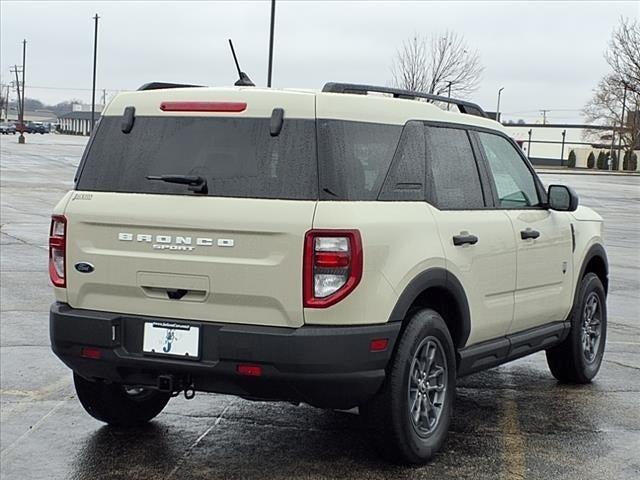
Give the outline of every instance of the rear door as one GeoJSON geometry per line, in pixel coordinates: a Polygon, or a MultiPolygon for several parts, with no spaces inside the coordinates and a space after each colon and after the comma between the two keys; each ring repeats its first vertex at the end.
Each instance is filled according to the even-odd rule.
{"type": "Polygon", "coordinates": [[[124,313],[206,321],[297,327],[303,324],[301,275],[304,234],[311,228],[317,197],[317,166],[315,150],[315,116],[313,95],[242,90],[183,89],[140,93],[118,99],[106,112],[79,169],[76,189],[67,207],[67,297],[71,307],[124,313]],[[147,179],[147,176],[176,175],[200,176],[207,181],[208,194],[194,193],[185,185],[147,179]],[[284,120],[279,134],[270,127],[273,108],[284,109],[284,120]],[[132,129],[126,133],[123,113],[127,106],[136,107],[132,129]],[[84,273],[73,267],[81,262],[93,265],[92,273],[84,273]],[[166,101],[174,102],[168,110],[166,101]]]}
{"type": "Polygon", "coordinates": [[[564,320],[571,304],[572,284],[572,236],[569,216],[564,212],[557,212],[545,208],[541,189],[537,186],[535,177],[516,147],[503,136],[486,132],[478,132],[477,136],[490,170],[490,175],[495,188],[498,206],[507,214],[513,225],[517,250],[517,276],[514,321],[508,333],[513,333],[551,322],[564,320]]]}
{"type": "Polygon", "coordinates": [[[513,319],[514,291],[516,279],[516,258],[514,237],[511,223],[505,212],[493,209],[490,192],[483,192],[481,177],[487,174],[478,167],[467,131],[461,128],[428,126],[426,130],[427,160],[427,196],[431,205],[446,258],[447,269],[455,275],[461,283],[467,296],[471,315],[471,333],[468,341],[469,345],[505,335],[513,319]]]}

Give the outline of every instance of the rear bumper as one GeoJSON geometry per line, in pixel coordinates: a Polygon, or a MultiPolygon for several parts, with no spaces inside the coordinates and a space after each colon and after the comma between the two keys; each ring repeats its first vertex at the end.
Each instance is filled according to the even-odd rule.
{"type": "Polygon", "coordinates": [[[294,401],[329,408],[349,408],[366,402],[378,391],[384,380],[386,366],[391,356],[400,328],[400,322],[378,325],[351,327],[325,327],[305,326],[298,329],[176,320],[76,309],[64,303],[55,302],[50,309],[50,335],[53,352],[70,368],[85,378],[156,387],[160,376],[170,376],[178,385],[182,382],[192,383],[195,390],[231,394],[249,398],[294,401]],[[144,321],[171,321],[198,325],[200,329],[200,359],[192,360],[149,356],[142,351],[144,321]],[[263,368],[259,378],[242,376],[235,371],[239,363],[257,364],[263,368]],[[88,359],[80,356],[81,347],[100,347],[101,359],[88,359]],[[388,338],[388,349],[380,352],[370,352],[371,339],[388,338]]]}

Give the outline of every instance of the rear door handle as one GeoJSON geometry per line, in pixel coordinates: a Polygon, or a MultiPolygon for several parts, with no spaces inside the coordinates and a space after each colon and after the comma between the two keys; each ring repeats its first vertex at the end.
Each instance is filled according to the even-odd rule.
{"type": "Polygon", "coordinates": [[[540,236],[540,232],[532,229],[531,228],[527,228],[527,229],[521,231],[521,239],[523,240],[532,239],[536,239],[540,236]]]}
{"type": "Polygon", "coordinates": [[[461,234],[453,236],[453,242],[454,246],[460,246],[466,244],[475,245],[478,241],[478,237],[474,235],[470,234],[462,234],[461,232],[461,234]]]}

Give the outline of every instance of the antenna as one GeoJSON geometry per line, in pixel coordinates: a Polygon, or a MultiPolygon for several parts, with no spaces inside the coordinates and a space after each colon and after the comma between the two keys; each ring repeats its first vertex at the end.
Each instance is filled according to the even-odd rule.
{"type": "Polygon", "coordinates": [[[241,71],[233,45],[232,40],[228,39],[231,50],[238,74],[239,78],[234,84],[236,86],[255,86],[255,85],[248,76],[247,74],[241,71]]]}

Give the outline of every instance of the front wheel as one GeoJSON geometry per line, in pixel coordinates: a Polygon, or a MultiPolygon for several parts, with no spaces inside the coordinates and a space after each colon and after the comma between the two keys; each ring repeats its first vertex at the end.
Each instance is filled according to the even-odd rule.
{"type": "Polygon", "coordinates": [[[170,398],[170,394],[149,389],[88,380],[74,373],[74,382],[77,395],[80,402],[86,411],[95,418],[110,425],[126,427],[139,425],[147,422],[156,416],[164,409],[170,398]]]}
{"type": "Polygon", "coordinates": [[[607,321],[606,296],[604,288],[599,278],[594,273],[588,273],[582,279],[571,315],[571,329],[567,338],[559,345],[546,351],[548,365],[555,378],[562,382],[583,384],[591,382],[600,369],[604,353],[606,339],[607,321]]]}
{"type": "Polygon", "coordinates": [[[414,313],[401,337],[394,357],[389,367],[386,380],[381,390],[372,401],[361,407],[363,417],[370,428],[381,452],[392,459],[403,463],[420,464],[429,460],[442,446],[448,434],[455,394],[456,368],[453,341],[442,317],[435,310],[425,309],[414,313]]]}

